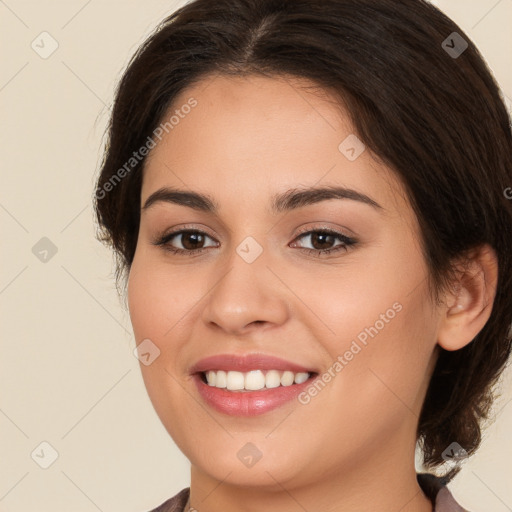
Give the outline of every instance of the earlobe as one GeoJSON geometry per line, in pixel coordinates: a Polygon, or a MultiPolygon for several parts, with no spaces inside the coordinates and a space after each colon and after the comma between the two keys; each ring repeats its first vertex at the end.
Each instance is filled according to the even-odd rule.
{"type": "Polygon", "coordinates": [[[469,253],[464,263],[458,267],[459,275],[457,282],[453,284],[452,292],[448,296],[443,309],[441,322],[439,327],[437,340],[439,345],[446,350],[451,351],[461,349],[472,341],[482,329],[490,317],[496,292],[498,272],[498,264],[495,252],[490,245],[486,244],[469,253]]]}

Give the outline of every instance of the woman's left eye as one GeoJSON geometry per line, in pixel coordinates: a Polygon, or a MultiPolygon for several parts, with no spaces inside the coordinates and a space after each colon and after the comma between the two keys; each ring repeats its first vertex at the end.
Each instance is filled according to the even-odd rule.
{"type": "Polygon", "coordinates": [[[312,230],[302,234],[295,239],[297,240],[305,237],[309,237],[311,241],[311,245],[320,245],[320,248],[302,248],[311,253],[317,253],[318,255],[327,254],[341,250],[347,251],[349,247],[356,244],[356,240],[336,231],[323,229],[325,230],[312,230]],[[337,238],[342,243],[329,248],[325,248],[326,245],[330,246],[337,238]]]}
{"type": "MultiPolygon", "coordinates": [[[[323,229],[321,230],[313,230],[300,234],[292,243],[294,248],[297,240],[309,238],[313,248],[303,247],[298,248],[319,256],[323,254],[327,254],[341,250],[347,251],[349,247],[356,244],[356,240],[338,232],[331,230],[323,229]],[[337,241],[341,242],[337,245],[331,246],[337,241]]],[[[195,246],[204,244],[207,239],[213,240],[210,236],[203,232],[198,230],[183,229],[165,235],[155,241],[154,245],[161,246],[166,250],[176,254],[187,255],[195,255],[204,251],[206,246],[197,247],[195,246]],[[181,239],[180,243],[183,248],[176,248],[173,244],[173,239],[181,239]]]]}

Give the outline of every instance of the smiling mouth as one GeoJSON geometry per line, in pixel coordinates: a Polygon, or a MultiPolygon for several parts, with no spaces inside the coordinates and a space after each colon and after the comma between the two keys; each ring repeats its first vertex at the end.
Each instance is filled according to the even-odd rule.
{"type": "Polygon", "coordinates": [[[280,387],[288,387],[303,383],[317,375],[315,372],[297,372],[277,370],[264,370],[256,369],[247,372],[243,372],[232,370],[227,371],[221,370],[211,370],[199,373],[202,382],[208,386],[234,392],[244,392],[261,391],[273,389],[280,387]]]}

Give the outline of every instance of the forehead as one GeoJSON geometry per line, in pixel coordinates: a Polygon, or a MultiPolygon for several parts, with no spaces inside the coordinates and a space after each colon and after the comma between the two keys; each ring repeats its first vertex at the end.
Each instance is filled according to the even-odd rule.
{"type": "Polygon", "coordinates": [[[261,203],[262,195],[267,195],[296,186],[342,185],[379,198],[378,203],[387,203],[389,208],[407,208],[402,186],[394,172],[378,162],[370,152],[358,140],[348,116],[335,96],[306,80],[291,77],[271,78],[253,75],[244,77],[209,76],[181,92],[175,99],[163,121],[173,119],[148,157],[145,165],[142,195],[143,200],[160,187],[173,186],[204,192],[217,198],[219,204],[235,201],[247,206],[252,200],[261,203]],[[347,144],[362,154],[355,159],[346,157],[347,144]]]}

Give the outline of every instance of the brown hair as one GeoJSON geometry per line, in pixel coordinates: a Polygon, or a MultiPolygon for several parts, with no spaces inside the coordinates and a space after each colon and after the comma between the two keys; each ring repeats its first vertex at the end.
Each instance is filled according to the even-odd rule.
{"type": "MultiPolygon", "coordinates": [[[[349,114],[358,135],[368,148],[397,173],[404,185],[421,227],[423,253],[429,268],[431,290],[436,294],[454,278],[454,261],[482,244],[489,243],[497,253],[499,269],[497,292],[489,321],[471,343],[456,352],[441,349],[420,415],[417,434],[423,450],[425,466],[435,468],[444,463],[443,451],[455,441],[471,455],[481,443],[481,421],[488,417],[493,399],[492,389],[503,370],[512,348],[509,331],[512,321],[512,202],[506,197],[512,183],[512,149],[510,121],[496,83],[473,43],[456,24],[424,0],[197,0],[187,4],[165,19],[134,55],[117,88],[95,200],[100,239],[110,244],[118,258],[116,280],[128,274],[135,251],[139,227],[141,181],[145,158],[133,159],[134,150],[143,146],[164,117],[179,92],[212,74],[239,75],[258,73],[268,76],[294,76],[308,79],[319,86],[336,92],[349,114]]],[[[456,466],[444,476],[447,482],[461,469],[456,466]]]]}

